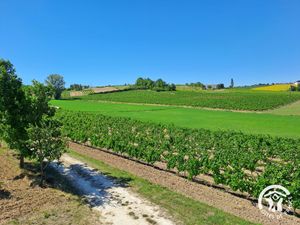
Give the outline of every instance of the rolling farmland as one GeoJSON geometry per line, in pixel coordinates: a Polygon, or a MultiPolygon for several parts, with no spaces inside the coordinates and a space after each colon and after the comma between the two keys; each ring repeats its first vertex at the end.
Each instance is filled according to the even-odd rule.
{"type": "Polygon", "coordinates": [[[141,122],[126,118],[112,117],[82,112],[74,112],[60,111],[57,116],[64,125],[64,132],[67,137],[74,141],[112,150],[146,162],[152,164],[156,162],[165,162],[168,169],[175,169],[180,172],[187,172],[188,176],[192,178],[200,174],[211,174],[214,179],[215,183],[227,185],[233,189],[248,193],[255,197],[259,195],[264,186],[274,181],[282,183],[292,191],[293,201],[294,208],[300,208],[299,189],[299,179],[298,174],[299,168],[300,146],[299,139],[279,138],[275,138],[263,135],[247,135],[238,132],[222,131],[211,131],[203,129],[192,129],[178,128],[174,126],[162,125],[146,122],[141,122]],[[280,170],[281,176],[277,176],[280,170]]]}
{"type": "Polygon", "coordinates": [[[0,67],[0,225],[188,225],[300,225],[300,48],[299,41],[300,1],[118,1],[5,1],[1,5],[1,16],[2,25],[0,67]]]}
{"type": "Polygon", "coordinates": [[[291,85],[292,84],[278,84],[274,85],[267,86],[257,87],[252,90],[263,91],[288,91],[290,89],[291,85]]]}
{"type": "Polygon", "coordinates": [[[269,110],[282,104],[282,109],[290,107],[290,102],[298,107],[298,94],[291,94],[283,92],[271,93],[251,91],[243,92],[197,92],[174,92],[127,91],[117,93],[86,96],[79,100],[74,99],[59,101],[52,101],[53,105],[60,107],[58,117],[64,125],[64,134],[72,140],[96,147],[111,149],[116,152],[152,164],[158,162],[165,162],[168,168],[187,174],[191,179],[202,174],[211,176],[216,184],[222,184],[228,186],[233,190],[247,193],[254,197],[258,196],[263,187],[272,182],[283,183],[292,191],[294,208],[299,208],[298,189],[298,174],[293,172],[298,170],[300,130],[295,124],[300,124],[300,116],[276,115],[276,110],[281,109],[269,110]],[[195,108],[191,107],[191,99],[186,96],[195,96],[194,103],[206,98],[207,107],[218,98],[223,110],[212,110],[195,108]],[[270,108],[264,112],[240,112],[226,111],[230,102],[237,100],[238,96],[243,103],[238,106],[254,110],[270,108]],[[184,95],[190,107],[180,104],[184,95]],[[163,104],[168,100],[173,104],[163,104]],[[278,178],[278,170],[283,174],[278,178]],[[178,94],[179,98],[171,97],[178,94]],[[165,105],[150,105],[155,103],[165,105]]]}
{"type": "Polygon", "coordinates": [[[96,100],[120,102],[139,103],[174,105],[180,105],[198,107],[217,108],[235,110],[245,110],[258,111],[271,109],[300,100],[300,93],[276,92],[260,92],[256,91],[226,92],[221,92],[217,91],[211,92],[204,91],[200,92],[187,91],[165,92],[159,92],[143,90],[136,90],[134,91],[127,91],[112,93],[91,95],[79,97],[83,100],[96,100]]]}
{"type": "Polygon", "coordinates": [[[128,117],[144,121],[149,121],[161,123],[173,124],[177,126],[191,128],[202,128],[214,130],[232,130],[255,134],[267,134],[275,136],[288,137],[292,137],[296,138],[300,137],[300,127],[294,125],[300,123],[300,117],[296,116],[270,115],[272,114],[253,113],[235,112],[212,110],[207,110],[169,106],[153,106],[143,105],[121,104],[116,104],[105,102],[75,100],[64,100],[62,101],[52,101],[52,104],[58,106],[63,109],[75,111],[83,111],[97,113],[105,115],[123,117],[128,117]]]}

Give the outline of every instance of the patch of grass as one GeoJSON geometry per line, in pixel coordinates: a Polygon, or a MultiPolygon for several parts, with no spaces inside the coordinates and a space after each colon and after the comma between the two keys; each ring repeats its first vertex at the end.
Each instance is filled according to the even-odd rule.
{"type": "Polygon", "coordinates": [[[203,224],[208,225],[215,225],[219,224],[226,225],[226,224],[230,225],[235,224],[235,225],[242,224],[253,224],[244,220],[202,203],[187,197],[163,187],[151,183],[143,179],[121,170],[112,167],[100,161],[84,155],[78,153],[72,150],[68,153],[73,157],[85,162],[92,167],[99,170],[104,173],[117,179],[124,180],[129,180],[129,184],[135,191],[155,204],[159,205],[165,209],[176,219],[184,224],[189,225],[199,225],[203,224]]]}
{"type": "Polygon", "coordinates": [[[138,120],[173,124],[180,127],[195,128],[203,128],[213,130],[230,130],[241,131],[250,134],[268,134],[274,136],[298,138],[300,137],[300,126],[294,126],[300,123],[300,117],[275,115],[258,113],[251,113],[233,112],[225,111],[207,110],[169,106],[154,106],[144,105],[118,104],[92,101],[70,100],[61,100],[59,101],[52,101],[52,104],[60,107],[63,109],[75,111],[86,111],[105,115],[114,116],[130,117],[138,120]]]}
{"type": "Polygon", "coordinates": [[[300,101],[297,101],[297,102],[281,107],[277,109],[271,110],[270,109],[269,113],[277,115],[289,115],[300,116],[300,101]]]}

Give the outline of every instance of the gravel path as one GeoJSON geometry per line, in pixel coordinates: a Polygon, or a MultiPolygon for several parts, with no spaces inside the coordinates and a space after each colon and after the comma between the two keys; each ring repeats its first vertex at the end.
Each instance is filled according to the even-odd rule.
{"type": "Polygon", "coordinates": [[[143,178],[153,183],[163,186],[209,205],[220,209],[224,211],[237,216],[256,223],[275,225],[279,224],[286,225],[300,224],[300,218],[292,216],[284,215],[281,220],[270,219],[261,213],[257,206],[250,201],[233,195],[220,190],[193,182],[186,179],[165,171],[156,169],[150,166],[145,165],[132,160],[128,159],[103,151],[74,143],[70,143],[69,147],[77,152],[104,162],[118,169],[126,171],[143,178]]]}
{"type": "Polygon", "coordinates": [[[88,166],[82,162],[73,158],[66,154],[61,157],[62,164],[53,163],[50,165],[72,183],[74,187],[80,194],[84,196],[87,201],[93,208],[101,213],[101,217],[100,220],[105,224],[122,225],[126,224],[135,225],[146,225],[150,224],[167,225],[174,225],[175,223],[165,215],[158,206],[154,205],[131,191],[122,184],[120,184],[108,177],[98,172],[94,169],[88,166]]]}

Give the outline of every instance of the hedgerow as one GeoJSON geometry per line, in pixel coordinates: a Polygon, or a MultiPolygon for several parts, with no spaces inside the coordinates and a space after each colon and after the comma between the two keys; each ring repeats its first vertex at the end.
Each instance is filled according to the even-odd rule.
{"type": "Polygon", "coordinates": [[[156,162],[165,162],[169,169],[175,169],[181,172],[186,172],[191,179],[200,174],[210,174],[214,179],[215,183],[226,185],[236,191],[246,192],[254,197],[258,197],[259,193],[268,185],[277,184],[283,185],[291,191],[293,199],[293,204],[295,208],[300,208],[300,140],[262,135],[251,135],[238,132],[224,131],[213,131],[202,129],[193,129],[181,128],[170,125],[165,125],[138,121],[127,118],[120,118],[82,112],[73,112],[60,110],[56,115],[63,124],[63,133],[73,141],[84,143],[88,143],[95,147],[107,148],[119,153],[125,154],[148,163],[152,164],[156,162]]]}

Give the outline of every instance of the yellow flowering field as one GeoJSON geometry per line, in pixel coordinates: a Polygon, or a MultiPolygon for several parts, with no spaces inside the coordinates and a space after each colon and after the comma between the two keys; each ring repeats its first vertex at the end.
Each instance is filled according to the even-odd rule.
{"type": "Polygon", "coordinates": [[[291,84],[278,84],[274,85],[266,86],[254,88],[253,90],[268,91],[288,91],[290,88],[291,84]]]}

